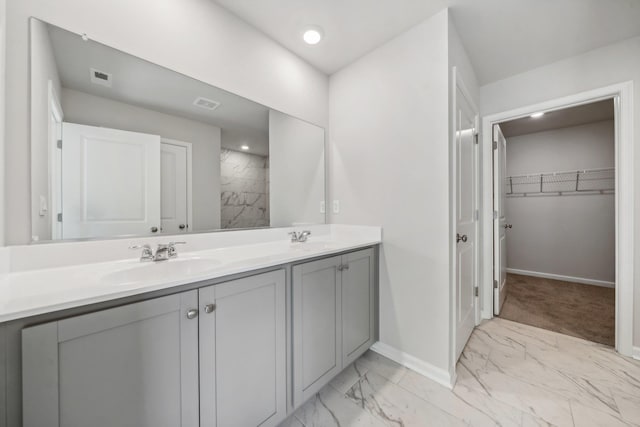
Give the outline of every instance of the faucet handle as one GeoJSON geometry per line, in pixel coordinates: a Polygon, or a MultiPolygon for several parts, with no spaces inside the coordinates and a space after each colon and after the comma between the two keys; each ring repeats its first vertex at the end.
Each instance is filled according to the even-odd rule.
{"type": "Polygon", "coordinates": [[[301,242],[306,242],[308,237],[309,236],[311,235],[311,231],[307,230],[303,230],[305,231],[300,232],[298,236],[298,240],[301,242]]]}
{"type": "Polygon", "coordinates": [[[133,250],[140,249],[151,249],[151,248],[149,244],[145,244],[143,245],[135,245],[129,246],[129,249],[133,250]]]}
{"type": "Polygon", "coordinates": [[[143,245],[135,245],[129,246],[129,249],[134,250],[138,249],[142,249],[142,253],[140,259],[140,261],[151,261],[154,259],[154,255],[150,245],[149,244],[145,244],[143,245]]]}
{"type": "Polygon", "coordinates": [[[168,254],[170,258],[174,258],[178,256],[177,250],[176,250],[175,246],[178,245],[182,245],[186,244],[186,242],[180,241],[178,242],[169,242],[167,245],[168,254]]]}

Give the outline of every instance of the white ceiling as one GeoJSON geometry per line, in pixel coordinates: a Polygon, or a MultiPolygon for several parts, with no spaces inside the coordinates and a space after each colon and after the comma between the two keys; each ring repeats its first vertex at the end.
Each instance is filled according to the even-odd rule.
{"type": "Polygon", "coordinates": [[[250,146],[250,152],[262,155],[268,155],[268,122],[269,108],[249,100],[173,71],[93,41],[86,42],[78,35],[54,26],[48,25],[57,67],[63,87],[172,115],[207,123],[221,128],[223,133],[223,147],[240,151],[240,146],[245,144],[250,146]],[[113,75],[112,88],[90,83],[90,67],[113,75]],[[197,97],[203,97],[220,102],[220,106],[212,112],[192,105],[197,97]]]}
{"type": "Polygon", "coordinates": [[[548,112],[541,117],[537,118],[525,117],[501,123],[500,126],[505,137],[511,137],[580,125],[614,119],[614,106],[613,99],[609,99],[582,105],[548,112]]]}
{"type": "Polygon", "coordinates": [[[472,61],[480,83],[485,84],[549,63],[640,34],[640,0],[314,0],[213,0],[218,3],[327,74],[331,74],[404,31],[449,6],[456,27],[472,61]],[[307,25],[318,25],[324,29],[325,37],[322,42],[314,46],[305,45],[301,37],[302,32],[307,25]]]}

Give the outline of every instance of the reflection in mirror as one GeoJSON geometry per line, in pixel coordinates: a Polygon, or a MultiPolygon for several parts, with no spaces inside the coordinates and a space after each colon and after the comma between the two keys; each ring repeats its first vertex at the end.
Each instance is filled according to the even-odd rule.
{"type": "Polygon", "coordinates": [[[172,234],[228,229],[324,223],[324,129],[149,62],[32,18],[31,23],[32,228],[34,241],[139,235],[172,234]]]}

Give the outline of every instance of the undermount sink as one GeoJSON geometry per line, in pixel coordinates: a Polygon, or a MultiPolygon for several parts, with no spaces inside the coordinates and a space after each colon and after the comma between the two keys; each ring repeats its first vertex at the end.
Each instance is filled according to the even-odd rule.
{"type": "Polygon", "coordinates": [[[102,279],[104,283],[116,285],[120,285],[151,280],[178,278],[182,276],[195,275],[210,271],[222,264],[217,260],[205,258],[177,258],[165,261],[142,263],[137,266],[117,271],[105,275],[102,279]]]}

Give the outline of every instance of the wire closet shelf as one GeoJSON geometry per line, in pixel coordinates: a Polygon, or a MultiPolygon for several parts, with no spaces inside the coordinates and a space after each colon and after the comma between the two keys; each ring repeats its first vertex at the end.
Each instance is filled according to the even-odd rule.
{"type": "Polygon", "coordinates": [[[560,195],[583,194],[606,194],[613,193],[615,189],[615,168],[602,168],[598,169],[590,169],[574,171],[555,172],[512,176],[506,177],[506,190],[507,196],[514,197],[532,195],[560,195]]]}

